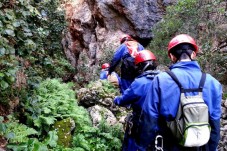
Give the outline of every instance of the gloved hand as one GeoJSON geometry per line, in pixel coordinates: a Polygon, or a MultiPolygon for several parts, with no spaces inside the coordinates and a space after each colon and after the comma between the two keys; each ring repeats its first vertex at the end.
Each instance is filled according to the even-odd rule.
{"type": "Polygon", "coordinates": [[[116,111],[117,110],[117,106],[114,102],[114,101],[116,98],[116,96],[112,103],[110,107],[110,108],[112,111],[116,111]]]}

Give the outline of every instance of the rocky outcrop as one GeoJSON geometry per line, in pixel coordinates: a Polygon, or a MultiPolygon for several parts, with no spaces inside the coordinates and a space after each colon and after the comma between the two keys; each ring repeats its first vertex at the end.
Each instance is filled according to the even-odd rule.
{"type": "Polygon", "coordinates": [[[68,30],[64,34],[64,38],[62,39],[62,43],[65,53],[67,57],[70,61],[73,66],[76,67],[82,63],[90,67],[99,63],[100,58],[105,51],[110,50],[115,50],[119,44],[119,40],[122,33],[126,33],[131,35],[145,46],[152,38],[152,32],[151,30],[155,23],[161,20],[162,16],[165,12],[166,6],[171,4],[176,0],[141,0],[143,1],[131,0],[126,1],[124,0],[77,0],[79,1],[65,5],[66,11],[66,16],[69,23],[68,30]],[[82,53],[84,57],[80,57],[82,53]]]}
{"type": "Polygon", "coordinates": [[[87,108],[87,109],[92,120],[93,125],[95,126],[99,125],[102,120],[105,120],[108,124],[113,125],[117,123],[124,123],[124,118],[127,114],[127,112],[125,108],[114,105],[113,104],[113,100],[115,96],[120,95],[119,90],[115,88],[115,86],[111,83],[106,80],[98,80],[93,82],[92,83],[91,81],[87,87],[79,89],[76,95],[77,95],[78,103],[79,105],[84,107],[87,108]]]}
{"type": "Polygon", "coordinates": [[[100,121],[105,120],[105,123],[106,121],[109,125],[113,125],[117,123],[117,120],[113,113],[109,110],[108,109],[101,106],[95,105],[96,106],[89,107],[88,110],[89,114],[91,117],[93,126],[97,126],[102,122],[100,121]]]}
{"type": "Polygon", "coordinates": [[[218,148],[218,151],[226,151],[227,149],[227,98],[226,100],[222,100],[222,110],[221,121],[221,125],[220,134],[221,136],[218,148]]]}

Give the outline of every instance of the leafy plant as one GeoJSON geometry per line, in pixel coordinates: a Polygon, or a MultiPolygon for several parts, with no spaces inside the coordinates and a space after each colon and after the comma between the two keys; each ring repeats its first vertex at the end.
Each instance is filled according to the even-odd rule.
{"type": "Polygon", "coordinates": [[[100,126],[96,127],[91,127],[85,126],[83,130],[80,133],[76,133],[73,139],[73,145],[76,146],[83,148],[85,150],[89,150],[91,149],[95,151],[105,151],[109,150],[109,151],[113,150],[120,151],[123,137],[122,127],[119,125],[111,126],[105,123],[107,122],[103,121],[98,125],[100,126]]]}
{"type": "Polygon", "coordinates": [[[74,73],[75,71],[64,57],[61,45],[61,31],[65,28],[66,24],[64,17],[64,11],[60,7],[61,0],[51,0],[39,1],[35,0],[25,1],[27,0],[11,1],[7,0],[0,2],[0,73],[0,102],[7,104],[12,98],[21,96],[16,89],[22,85],[17,76],[19,72],[23,71],[24,76],[26,74],[26,78],[28,89],[32,88],[39,83],[40,79],[45,78],[50,76],[60,78],[68,74],[74,73]]]}
{"type": "MultiPolygon", "coordinates": [[[[167,50],[168,42],[176,35],[181,33],[185,33],[191,35],[196,41],[199,47],[200,53],[197,58],[200,63],[203,70],[212,74],[221,81],[225,83],[226,79],[224,78],[227,72],[226,71],[227,67],[225,63],[226,59],[226,54],[220,51],[221,47],[216,48],[214,52],[212,44],[213,44],[216,37],[221,37],[218,41],[225,41],[227,37],[215,30],[219,24],[223,25],[226,20],[226,16],[223,10],[225,8],[222,4],[223,0],[202,1],[198,0],[180,0],[182,1],[177,1],[175,5],[168,6],[166,10],[166,14],[160,22],[153,27],[154,38],[151,42],[147,48],[154,52],[158,59],[159,63],[167,66],[171,65],[170,59],[167,58],[167,50]]],[[[226,33],[224,30],[222,33],[226,33]]]]}
{"type": "Polygon", "coordinates": [[[9,143],[23,143],[28,141],[29,139],[28,137],[31,135],[37,134],[37,131],[33,130],[35,129],[30,128],[23,124],[20,124],[16,121],[15,120],[12,116],[8,116],[9,120],[9,121],[3,124],[3,123],[1,124],[2,130],[3,130],[1,135],[3,135],[7,138],[9,143]]]}
{"type": "Polygon", "coordinates": [[[41,82],[39,86],[35,89],[33,94],[30,98],[24,105],[25,114],[27,118],[27,122],[30,126],[35,128],[39,133],[39,139],[50,148],[58,148],[60,144],[55,144],[57,141],[57,137],[55,140],[55,135],[50,135],[51,130],[55,122],[70,117],[75,121],[76,127],[73,137],[72,148],[80,148],[86,150],[118,150],[121,145],[122,133],[120,126],[106,126],[104,121],[99,127],[93,127],[88,113],[86,109],[81,106],[78,106],[75,97],[75,93],[72,89],[73,84],[69,83],[63,83],[58,79],[48,79],[42,82],[41,82]],[[47,137],[47,133],[49,133],[49,137],[47,137]],[[49,139],[51,141],[45,141],[49,139]]]}
{"type": "Polygon", "coordinates": [[[70,84],[65,84],[61,83],[58,79],[48,79],[40,83],[40,84],[38,88],[34,90],[34,97],[30,97],[29,99],[24,106],[27,112],[26,114],[28,121],[28,123],[33,124],[38,128],[40,133],[41,132],[43,131],[47,132],[50,130],[50,126],[55,123],[58,119],[63,119],[63,118],[72,116],[74,109],[76,105],[75,97],[75,93],[71,88],[70,84]]]}

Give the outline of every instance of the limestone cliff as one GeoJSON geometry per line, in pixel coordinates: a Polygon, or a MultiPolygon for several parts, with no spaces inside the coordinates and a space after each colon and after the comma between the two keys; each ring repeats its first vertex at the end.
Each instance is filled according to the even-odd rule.
{"type": "MultiPolygon", "coordinates": [[[[152,28],[157,22],[161,20],[162,16],[165,12],[166,6],[174,3],[174,0],[106,0],[79,0],[65,5],[66,11],[66,18],[69,23],[67,31],[66,30],[63,37],[62,42],[66,56],[74,67],[77,67],[82,64],[89,68],[95,65],[95,66],[100,65],[100,59],[105,51],[109,50],[113,51],[118,47],[121,34],[125,33],[129,34],[145,46],[152,38],[152,28]]],[[[89,71],[90,73],[94,71],[89,71]]]]}

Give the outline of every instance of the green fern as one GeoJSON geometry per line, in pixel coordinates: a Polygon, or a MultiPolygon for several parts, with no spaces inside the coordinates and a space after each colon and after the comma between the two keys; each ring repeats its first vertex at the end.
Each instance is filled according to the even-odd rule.
{"type": "Polygon", "coordinates": [[[29,136],[34,135],[38,133],[35,129],[31,128],[30,128],[27,126],[23,124],[21,124],[16,121],[13,120],[11,116],[9,116],[9,120],[6,124],[5,122],[5,129],[3,133],[4,136],[8,139],[9,143],[25,143],[29,140],[29,136]]]}

